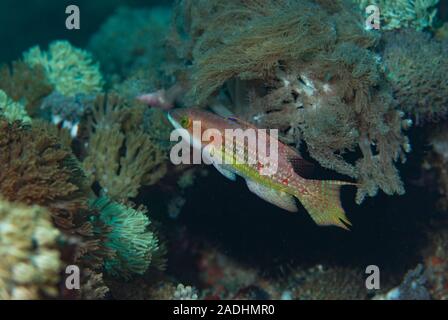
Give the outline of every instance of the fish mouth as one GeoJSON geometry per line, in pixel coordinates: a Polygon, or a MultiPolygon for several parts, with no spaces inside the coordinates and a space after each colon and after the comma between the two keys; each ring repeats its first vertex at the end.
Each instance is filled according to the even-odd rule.
{"type": "Polygon", "coordinates": [[[168,120],[172,125],[175,129],[182,129],[182,127],[176,118],[177,118],[175,112],[169,112],[167,115],[168,120]]]}

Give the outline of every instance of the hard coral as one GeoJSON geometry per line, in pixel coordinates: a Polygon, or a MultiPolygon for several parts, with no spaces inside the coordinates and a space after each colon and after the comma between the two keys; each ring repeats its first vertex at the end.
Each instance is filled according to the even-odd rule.
{"type": "Polygon", "coordinates": [[[42,52],[38,46],[31,48],[28,52],[24,53],[24,60],[30,67],[42,66],[49,82],[54,86],[55,90],[64,95],[71,96],[82,93],[87,94],[98,93],[102,91],[103,85],[103,80],[98,65],[94,63],[90,53],[74,47],[67,41],[56,41],[51,43],[47,52],[42,52]]]}
{"type": "Polygon", "coordinates": [[[58,295],[57,284],[59,280],[59,275],[62,266],[56,242],[60,232],[52,226],[50,213],[43,208],[35,206],[29,207],[19,204],[14,204],[0,198],[0,300],[10,299],[27,300],[58,295]]]}

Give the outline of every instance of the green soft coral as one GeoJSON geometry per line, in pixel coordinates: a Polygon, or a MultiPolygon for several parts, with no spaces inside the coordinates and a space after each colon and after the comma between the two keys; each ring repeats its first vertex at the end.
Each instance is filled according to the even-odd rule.
{"type": "Polygon", "coordinates": [[[66,96],[72,97],[78,94],[94,94],[102,91],[103,83],[103,79],[99,69],[99,65],[94,63],[91,54],[83,50],[74,47],[67,41],[56,41],[51,43],[47,52],[42,52],[39,46],[34,47],[24,54],[24,61],[32,67],[38,66],[42,66],[50,83],[55,87],[56,91],[66,96]]]}
{"type": "Polygon", "coordinates": [[[150,221],[143,210],[137,210],[119,203],[110,201],[107,197],[103,196],[90,202],[91,208],[100,212],[100,220],[108,226],[111,230],[107,237],[105,246],[115,252],[114,258],[105,259],[105,269],[111,275],[117,277],[130,278],[132,274],[144,274],[159,253],[159,240],[153,232],[149,231],[150,221]]]}
{"type": "Polygon", "coordinates": [[[0,115],[6,118],[8,122],[22,121],[24,123],[30,123],[31,119],[28,115],[26,111],[24,106],[20,103],[14,101],[8,97],[6,93],[2,90],[0,90],[0,115]]]}
{"type": "Polygon", "coordinates": [[[380,9],[381,18],[384,23],[382,27],[384,30],[388,30],[406,28],[413,28],[419,31],[429,27],[433,27],[437,13],[437,5],[440,0],[398,0],[394,1],[388,0],[351,0],[358,4],[363,11],[368,5],[377,5],[380,9]]]}

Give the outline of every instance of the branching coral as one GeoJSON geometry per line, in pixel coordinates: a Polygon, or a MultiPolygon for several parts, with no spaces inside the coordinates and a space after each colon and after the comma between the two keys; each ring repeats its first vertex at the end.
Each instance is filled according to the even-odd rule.
{"type": "Polygon", "coordinates": [[[58,294],[57,285],[61,268],[60,255],[56,248],[56,242],[60,232],[52,226],[50,213],[44,209],[36,206],[31,207],[10,203],[0,198],[0,300],[8,299],[16,299],[23,300],[38,299],[44,296],[54,296],[58,294]]]}
{"type": "Polygon", "coordinates": [[[13,100],[24,104],[28,113],[33,116],[42,99],[51,93],[53,89],[46,78],[45,71],[41,66],[31,67],[22,61],[15,61],[10,65],[3,65],[0,69],[0,90],[4,90],[7,95],[13,100]]]}
{"type": "Polygon", "coordinates": [[[353,2],[358,3],[363,12],[369,5],[377,5],[380,10],[380,16],[385,25],[381,27],[385,30],[389,30],[403,28],[413,28],[419,31],[424,29],[433,27],[436,19],[437,11],[436,7],[439,1],[440,0],[398,0],[394,1],[386,0],[352,0],[353,2]]]}
{"type": "Polygon", "coordinates": [[[444,117],[448,110],[448,80],[447,76],[448,70],[448,47],[437,41],[430,38],[428,34],[411,30],[404,30],[397,33],[386,33],[385,40],[384,61],[386,68],[386,75],[393,88],[395,96],[400,104],[400,108],[415,118],[418,125],[427,121],[436,121],[444,117]]]}
{"type": "Polygon", "coordinates": [[[146,211],[142,208],[137,210],[118,203],[112,202],[106,197],[103,196],[91,202],[91,208],[100,212],[99,218],[102,222],[110,227],[111,231],[108,235],[105,245],[115,252],[114,258],[105,260],[105,268],[108,273],[114,276],[128,278],[133,274],[141,274],[145,273],[151,263],[154,256],[157,256],[159,249],[159,241],[153,232],[147,230],[151,222],[146,215],[146,211]]]}
{"type": "Polygon", "coordinates": [[[105,193],[114,200],[127,199],[136,196],[141,185],[151,185],[158,181],[166,172],[165,154],[141,128],[141,115],[142,109],[125,107],[120,100],[115,97],[111,97],[105,100],[99,99],[93,114],[92,130],[88,144],[88,154],[84,161],[84,168],[91,178],[99,183],[105,193]],[[134,121],[129,121],[130,117],[134,117],[134,121]]]}
{"type": "Polygon", "coordinates": [[[30,123],[31,119],[28,115],[24,107],[21,103],[12,101],[4,91],[0,90],[0,116],[6,118],[9,122],[20,121],[24,123],[30,123]]]}
{"type": "Polygon", "coordinates": [[[56,41],[50,44],[48,52],[42,52],[38,46],[32,48],[24,54],[24,61],[32,67],[41,66],[44,68],[48,80],[59,93],[68,96],[73,96],[77,94],[90,94],[102,92],[103,83],[102,76],[99,70],[99,66],[94,63],[90,53],[74,47],[68,41],[56,41]]]}

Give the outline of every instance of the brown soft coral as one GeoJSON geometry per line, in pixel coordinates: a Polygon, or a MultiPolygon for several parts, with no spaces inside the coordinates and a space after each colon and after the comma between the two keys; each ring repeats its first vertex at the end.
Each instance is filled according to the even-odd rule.
{"type": "Polygon", "coordinates": [[[83,162],[85,170],[89,175],[92,182],[97,181],[108,196],[115,200],[125,200],[137,196],[139,188],[143,185],[150,185],[155,183],[166,174],[165,154],[152,140],[148,134],[144,133],[141,124],[144,109],[137,107],[127,107],[124,102],[115,96],[106,98],[100,97],[94,109],[91,124],[91,128],[86,157],[83,162]]]}
{"type": "Polygon", "coordinates": [[[10,201],[15,201],[30,205],[39,205],[48,209],[51,213],[56,226],[63,231],[66,236],[76,238],[77,248],[74,254],[75,261],[81,259],[89,265],[97,267],[102,264],[102,257],[110,253],[101,246],[100,229],[107,235],[106,228],[99,224],[94,225],[88,220],[91,214],[88,210],[87,202],[90,191],[83,172],[78,162],[69,149],[61,144],[56,136],[52,135],[48,128],[40,122],[33,123],[31,127],[22,125],[18,122],[11,124],[0,118],[0,194],[10,201]]]}
{"type": "Polygon", "coordinates": [[[39,66],[31,67],[22,61],[15,61],[10,65],[4,65],[0,67],[0,89],[6,92],[9,97],[15,101],[20,101],[24,102],[27,112],[31,115],[35,114],[39,105],[43,98],[49,95],[53,90],[53,88],[47,80],[43,68],[39,66]]]}
{"type": "Polygon", "coordinates": [[[178,51],[180,57],[193,60],[190,96],[194,102],[201,104],[227,81],[235,77],[242,79],[263,79],[284,61],[292,61],[309,57],[333,47],[337,39],[367,45],[375,42],[375,38],[366,36],[364,30],[356,27],[356,19],[349,19],[350,15],[356,15],[356,12],[347,12],[348,8],[343,1],[330,2],[322,0],[320,5],[307,1],[273,1],[269,0],[259,1],[244,1],[235,0],[224,3],[219,1],[184,1],[178,7],[178,17],[183,19],[185,26],[184,31],[191,37],[178,51]]]}

